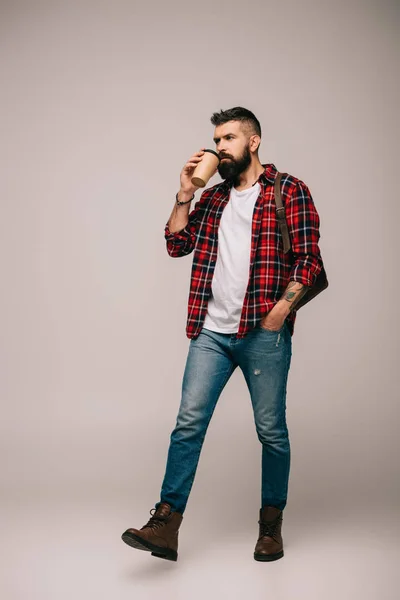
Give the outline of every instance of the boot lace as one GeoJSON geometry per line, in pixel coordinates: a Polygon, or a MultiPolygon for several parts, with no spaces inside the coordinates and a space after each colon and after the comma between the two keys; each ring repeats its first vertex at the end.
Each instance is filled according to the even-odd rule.
{"type": "Polygon", "coordinates": [[[274,538],[276,534],[278,526],[281,520],[281,516],[280,514],[277,518],[272,521],[268,522],[266,522],[259,520],[258,522],[260,526],[260,533],[259,540],[261,537],[268,536],[274,538]]]}
{"type": "Polygon", "coordinates": [[[153,508],[149,511],[152,516],[151,517],[148,521],[141,529],[143,529],[147,527],[150,527],[154,529],[160,528],[166,521],[167,523],[168,517],[166,516],[155,516],[153,512],[151,511],[156,511],[156,508],[153,508]]]}

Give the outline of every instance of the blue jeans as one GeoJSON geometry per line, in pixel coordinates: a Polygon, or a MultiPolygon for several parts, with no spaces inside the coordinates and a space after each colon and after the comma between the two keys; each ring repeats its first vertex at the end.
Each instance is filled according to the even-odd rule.
{"type": "Polygon", "coordinates": [[[183,514],[190,494],[206,432],[220,394],[237,366],[241,368],[250,393],[257,435],[262,445],[261,478],[261,506],[270,505],[282,509],[286,506],[290,463],[290,448],[286,418],[286,387],[292,352],[292,345],[290,332],[286,320],[279,331],[270,331],[258,325],[239,340],[234,333],[220,333],[203,328],[196,339],[191,339],[183,378],[181,400],[175,427],[171,434],[165,474],[161,488],[160,501],[155,504],[156,509],[161,502],[168,502],[173,510],[183,514]]]}

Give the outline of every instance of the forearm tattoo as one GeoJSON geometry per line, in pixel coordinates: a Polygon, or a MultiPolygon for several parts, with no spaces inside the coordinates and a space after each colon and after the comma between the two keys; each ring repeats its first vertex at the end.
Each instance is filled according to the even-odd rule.
{"type": "Polygon", "coordinates": [[[296,305],[303,296],[304,296],[308,289],[308,287],[298,282],[294,281],[290,281],[286,289],[282,298],[290,303],[289,312],[293,311],[296,305]],[[295,286],[297,286],[295,290],[295,286]]]}

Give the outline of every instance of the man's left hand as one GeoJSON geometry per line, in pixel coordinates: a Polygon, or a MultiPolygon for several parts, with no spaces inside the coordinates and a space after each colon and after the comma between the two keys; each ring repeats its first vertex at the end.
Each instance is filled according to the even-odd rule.
{"type": "Polygon", "coordinates": [[[261,321],[260,324],[261,327],[272,331],[277,331],[281,329],[287,316],[290,312],[286,305],[287,303],[278,302],[267,314],[261,321]]]}

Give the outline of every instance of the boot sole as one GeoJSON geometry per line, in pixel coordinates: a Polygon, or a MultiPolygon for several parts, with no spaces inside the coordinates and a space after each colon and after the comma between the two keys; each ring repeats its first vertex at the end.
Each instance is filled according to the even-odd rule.
{"type": "Polygon", "coordinates": [[[277,553],[268,555],[269,554],[258,554],[254,553],[254,559],[258,561],[272,561],[277,560],[283,557],[284,556],[284,552],[283,550],[277,553]]]}
{"type": "Polygon", "coordinates": [[[177,561],[178,554],[175,550],[167,548],[160,547],[149,542],[133,534],[129,533],[124,533],[121,537],[124,542],[130,546],[137,549],[151,552],[151,555],[156,557],[166,559],[166,560],[177,561]]]}

